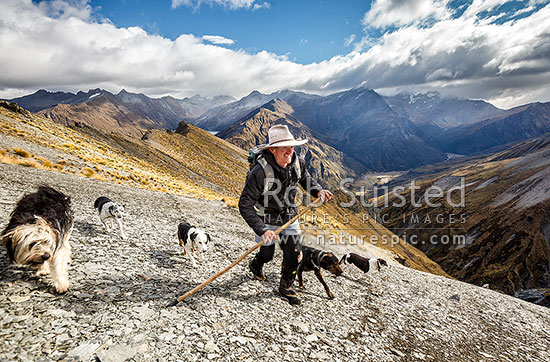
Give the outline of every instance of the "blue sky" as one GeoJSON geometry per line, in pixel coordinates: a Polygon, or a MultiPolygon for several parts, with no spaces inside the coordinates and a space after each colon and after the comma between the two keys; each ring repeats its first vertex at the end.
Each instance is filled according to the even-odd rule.
{"type": "Polygon", "coordinates": [[[74,92],[98,87],[117,93],[122,89],[155,97],[170,95],[180,98],[200,94],[204,96],[226,95],[241,98],[255,89],[267,94],[284,88],[319,94],[328,94],[360,86],[371,88],[382,94],[409,93],[438,91],[444,96],[486,100],[504,109],[535,101],[550,102],[550,0],[374,0],[370,1],[248,0],[97,0],[3,0],[0,26],[0,98],[11,98],[35,92],[39,89],[74,92]]]}
{"type": "Polygon", "coordinates": [[[90,1],[91,6],[101,7],[99,12],[121,27],[139,26],[151,34],[159,34],[174,40],[182,34],[191,33],[198,36],[209,35],[216,35],[233,40],[234,44],[227,46],[233,49],[242,49],[250,54],[265,50],[281,55],[288,55],[289,59],[304,64],[326,60],[338,54],[347,54],[350,50],[350,45],[345,45],[346,39],[353,35],[358,36],[363,32],[362,18],[371,5],[368,1],[347,0],[333,1],[319,1],[312,0],[259,2],[260,6],[270,4],[255,10],[244,8],[232,9],[226,6],[214,4],[204,4],[200,7],[183,5],[173,8],[169,1],[119,0],[107,1],[90,1]]]}

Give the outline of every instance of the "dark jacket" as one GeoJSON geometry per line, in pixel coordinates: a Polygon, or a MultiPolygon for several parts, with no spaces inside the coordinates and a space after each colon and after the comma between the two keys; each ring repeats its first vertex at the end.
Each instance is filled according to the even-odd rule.
{"type": "MultiPolygon", "coordinates": [[[[322,189],[311,177],[305,168],[305,159],[299,158],[299,162],[301,170],[301,177],[299,181],[297,175],[294,165],[295,159],[297,156],[295,152],[291,162],[286,168],[282,168],[277,164],[273,155],[269,150],[265,150],[262,155],[268,163],[273,167],[275,178],[281,182],[281,190],[274,195],[269,195],[267,201],[267,205],[264,205],[264,199],[263,192],[265,185],[265,173],[263,168],[260,164],[255,165],[249,173],[247,177],[245,185],[239,200],[239,208],[240,214],[257,235],[263,235],[266,230],[265,224],[278,225],[282,225],[296,215],[297,211],[296,207],[292,205],[295,201],[297,182],[308,192],[315,198],[322,189]],[[265,206],[265,214],[263,218],[258,215],[254,207],[258,203],[265,206]],[[287,199],[286,201],[284,195],[290,187],[287,199]],[[276,198],[281,201],[281,205],[277,202],[276,198]]],[[[274,183],[269,190],[274,191],[278,188],[274,183]]]]}

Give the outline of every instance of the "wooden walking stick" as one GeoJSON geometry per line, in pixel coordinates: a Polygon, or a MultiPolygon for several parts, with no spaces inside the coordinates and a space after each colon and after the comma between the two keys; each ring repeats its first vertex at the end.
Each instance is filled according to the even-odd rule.
{"type": "MultiPolygon", "coordinates": [[[[201,289],[232,268],[239,263],[255,250],[262,246],[265,242],[262,240],[250,249],[238,259],[230,265],[217,273],[204,282],[193,289],[189,291],[183,295],[177,298],[178,299],[168,306],[174,306],[185,299],[201,289]]],[[[290,225],[294,222],[314,205],[319,199],[305,208],[283,225],[276,230],[275,233],[277,235],[284,230],[290,225]]]]}

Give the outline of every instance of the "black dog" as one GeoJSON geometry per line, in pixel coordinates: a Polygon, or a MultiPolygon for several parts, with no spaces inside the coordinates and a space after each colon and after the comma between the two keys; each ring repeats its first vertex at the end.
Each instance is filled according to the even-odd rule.
{"type": "Polygon", "coordinates": [[[51,278],[57,292],[62,293],[67,291],[70,286],[68,278],[68,267],[71,249],[69,242],[74,220],[69,197],[51,187],[41,186],[37,192],[26,195],[18,203],[12,214],[8,225],[0,235],[1,244],[5,246],[9,257],[14,263],[33,267],[37,269],[37,275],[45,275],[51,273],[51,278]]]}
{"type": "Polygon", "coordinates": [[[297,272],[298,283],[300,288],[304,288],[302,273],[305,271],[314,271],[316,276],[323,286],[329,298],[333,298],[335,297],[329,288],[321,273],[321,269],[327,270],[337,276],[342,275],[342,270],[339,264],[338,259],[332,252],[326,252],[313,248],[305,246],[302,246],[302,259],[299,265],[297,272]]]}
{"type": "Polygon", "coordinates": [[[377,258],[372,258],[370,259],[359,255],[354,253],[349,253],[344,255],[340,261],[340,264],[344,263],[345,264],[353,264],[361,270],[366,273],[370,271],[376,270],[380,272],[381,266],[388,266],[387,262],[383,259],[377,258]]]}

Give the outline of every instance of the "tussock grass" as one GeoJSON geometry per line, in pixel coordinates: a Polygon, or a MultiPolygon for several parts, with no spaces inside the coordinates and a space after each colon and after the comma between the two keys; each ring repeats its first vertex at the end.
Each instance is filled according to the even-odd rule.
{"type": "Polygon", "coordinates": [[[30,159],[26,160],[18,160],[16,163],[16,164],[27,167],[38,168],[42,168],[40,164],[34,160],[30,159]]]}
{"type": "Polygon", "coordinates": [[[92,178],[93,177],[97,174],[96,173],[93,169],[89,167],[85,167],[82,171],[81,173],[86,177],[92,178]]]}
{"type": "Polygon", "coordinates": [[[231,207],[237,209],[238,207],[238,199],[229,197],[227,198],[222,198],[221,201],[222,201],[229,207],[231,207]]]}
{"type": "Polygon", "coordinates": [[[34,156],[34,155],[27,151],[20,148],[14,147],[13,146],[13,151],[18,155],[25,158],[29,158],[34,156]]]}
{"type": "Polygon", "coordinates": [[[41,164],[36,161],[32,159],[27,158],[21,159],[17,157],[10,155],[6,153],[2,154],[0,152],[0,162],[8,164],[21,165],[21,166],[37,168],[44,168],[41,164]]]}
{"type": "Polygon", "coordinates": [[[70,150],[80,150],[81,148],[81,147],[76,145],[73,143],[71,143],[67,142],[62,145],[62,146],[70,150]]]}

